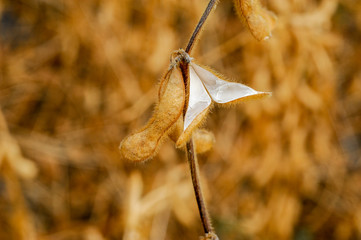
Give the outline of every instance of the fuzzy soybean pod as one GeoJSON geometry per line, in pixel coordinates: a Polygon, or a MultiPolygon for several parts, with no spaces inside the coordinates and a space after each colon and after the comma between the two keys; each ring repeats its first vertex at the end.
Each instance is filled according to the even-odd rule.
{"type": "Polygon", "coordinates": [[[214,102],[220,106],[225,106],[247,100],[266,97],[272,94],[268,92],[260,92],[240,83],[228,81],[222,76],[213,70],[207,67],[201,66],[191,61],[189,64],[189,84],[188,105],[184,117],[183,130],[177,140],[176,144],[177,148],[182,148],[191,138],[196,129],[203,123],[214,102]]]}
{"type": "Polygon", "coordinates": [[[119,147],[122,157],[127,160],[141,162],[152,158],[157,152],[162,140],[167,134],[172,125],[173,125],[182,114],[185,100],[185,88],[182,76],[182,72],[178,66],[173,66],[167,73],[162,80],[159,101],[155,109],[152,117],[144,128],[137,132],[127,137],[121,142],[119,147]]]}
{"type": "MultiPolygon", "coordinates": [[[[213,133],[205,129],[195,129],[192,134],[192,137],[195,151],[197,154],[204,153],[212,149],[213,146],[215,142],[215,137],[213,133]]],[[[176,143],[180,136],[182,135],[183,131],[183,116],[181,116],[177,121],[172,128],[171,132],[169,133],[169,137],[172,141],[176,143]]],[[[183,149],[183,146],[179,147],[183,149]]]]}
{"type": "Polygon", "coordinates": [[[210,150],[213,146],[215,142],[215,137],[213,133],[205,129],[196,129],[193,134],[193,141],[196,153],[204,153],[210,150]]]}
{"type": "Polygon", "coordinates": [[[260,41],[268,39],[272,36],[271,31],[273,30],[276,20],[276,15],[272,12],[267,10],[261,6],[259,0],[234,0],[235,7],[239,16],[244,19],[250,31],[255,38],[260,41]]]}

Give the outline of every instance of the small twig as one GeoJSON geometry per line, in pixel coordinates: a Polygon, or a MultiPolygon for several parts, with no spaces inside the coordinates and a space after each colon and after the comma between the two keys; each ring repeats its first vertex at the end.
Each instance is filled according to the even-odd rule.
{"type": "Polygon", "coordinates": [[[202,16],[197,25],[189,41],[185,51],[186,53],[190,54],[191,51],[194,45],[199,37],[199,33],[201,32],[202,27],[207,19],[210,13],[217,5],[219,1],[217,0],[210,0],[210,1],[202,16]]]}
{"type": "Polygon", "coordinates": [[[200,180],[198,163],[196,154],[194,150],[193,141],[191,138],[187,143],[186,145],[187,157],[190,169],[192,180],[193,185],[196,199],[203,227],[206,234],[209,233],[213,232],[213,229],[209,215],[206,207],[201,188],[200,180]]]}

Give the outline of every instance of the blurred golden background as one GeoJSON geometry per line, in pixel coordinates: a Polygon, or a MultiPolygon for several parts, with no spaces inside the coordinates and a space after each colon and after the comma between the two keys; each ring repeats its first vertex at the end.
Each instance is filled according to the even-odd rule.
{"type": "MultiPolygon", "coordinates": [[[[127,135],[144,124],[151,116],[157,96],[157,83],[168,67],[170,52],[184,47],[207,4],[207,0],[109,0],[63,1],[45,0],[0,0],[0,239],[83,240],[120,239],[128,240],[197,239],[202,230],[184,152],[176,149],[168,139],[154,159],[143,164],[131,164],[121,160],[118,151],[119,142],[127,135]]],[[[303,240],[326,239],[361,239],[361,174],[360,167],[361,113],[361,0],[266,0],[262,4],[278,16],[272,39],[261,42],[256,41],[236,14],[231,0],[222,0],[210,17],[193,55],[199,63],[208,65],[232,79],[242,82],[257,90],[274,92],[271,98],[245,103],[230,109],[214,108],[204,126],[215,134],[216,144],[210,152],[199,156],[203,185],[215,229],[221,239],[286,239],[303,240]]]]}

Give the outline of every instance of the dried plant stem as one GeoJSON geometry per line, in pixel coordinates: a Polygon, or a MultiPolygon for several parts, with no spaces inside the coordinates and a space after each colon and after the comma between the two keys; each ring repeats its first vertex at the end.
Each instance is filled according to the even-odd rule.
{"type": "Polygon", "coordinates": [[[210,1],[202,16],[197,25],[189,41],[185,51],[186,53],[190,54],[191,51],[194,45],[199,37],[199,33],[201,32],[202,27],[204,24],[210,13],[217,5],[219,1],[220,0],[210,0],[210,1]]]}
{"type": "Polygon", "coordinates": [[[209,215],[206,207],[201,188],[199,170],[198,162],[196,154],[194,150],[193,142],[192,137],[187,143],[186,145],[187,157],[190,169],[195,195],[199,211],[204,230],[206,234],[214,231],[213,230],[213,229],[209,215]]]}
{"type": "MultiPolygon", "coordinates": [[[[213,228],[211,222],[206,206],[201,188],[199,170],[198,162],[196,154],[194,150],[193,142],[192,138],[186,143],[186,147],[187,157],[190,169],[194,190],[199,212],[204,231],[207,239],[212,235],[212,238],[215,237],[214,239],[219,239],[213,231],[213,228]]],[[[197,25],[190,39],[186,48],[185,52],[189,54],[193,48],[195,44],[199,38],[202,28],[210,13],[218,4],[219,0],[210,0],[207,7],[204,12],[197,25]]]]}

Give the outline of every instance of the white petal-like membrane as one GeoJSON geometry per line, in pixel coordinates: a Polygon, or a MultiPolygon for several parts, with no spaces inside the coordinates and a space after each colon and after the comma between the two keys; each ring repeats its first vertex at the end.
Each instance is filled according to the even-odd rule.
{"type": "MultiPolygon", "coordinates": [[[[193,63],[190,64],[190,69],[194,69],[195,73],[202,82],[213,100],[218,103],[225,103],[229,102],[246,97],[259,94],[263,94],[263,92],[259,92],[247,86],[240,83],[231,82],[225,81],[219,78],[209,71],[193,63]]],[[[192,82],[192,78],[189,80],[192,82]]],[[[192,83],[191,85],[192,88],[192,83]]]]}
{"type": "Polygon", "coordinates": [[[212,101],[212,100],[218,103],[226,103],[234,101],[243,98],[255,95],[259,95],[266,94],[263,92],[259,92],[247,86],[240,83],[230,82],[221,79],[209,71],[191,62],[189,69],[190,73],[190,93],[188,106],[185,117],[184,122],[184,131],[188,128],[190,124],[194,121],[196,117],[209,107],[212,101]]]}
{"type": "Polygon", "coordinates": [[[190,65],[189,69],[190,73],[190,89],[188,106],[185,117],[184,122],[184,128],[183,128],[185,131],[192,122],[201,112],[205,110],[209,107],[211,103],[211,99],[206,90],[201,80],[196,73],[192,67],[190,65]]]}

